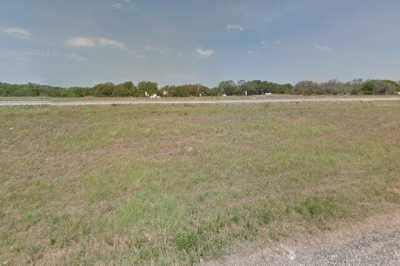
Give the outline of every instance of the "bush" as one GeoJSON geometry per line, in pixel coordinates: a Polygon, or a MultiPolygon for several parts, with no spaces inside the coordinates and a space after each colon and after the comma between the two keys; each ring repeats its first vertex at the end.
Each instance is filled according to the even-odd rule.
{"type": "Polygon", "coordinates": [[[293,91],[294,94],[302,95],[306,95],[321,94],[322,91],[318,83],[311,81],[302,81],[298,83],[297,83],[294,88],[293,91]]]}
{"type": "Polygon", "coordinates": [[[146,93],[150,96],[158,93],[158,84],[154,82],[146,81],[142,81],[138,84],[138,88],[135,94],[135,96],[143,97],[147,94],[146,93]]]}
{"type": "Polygon", "coordinates": [[[187,85],[173,86],[166,86],[161,89],[161,96],[178,97],[191,97],[206,96],[210,95],[210,90],[208,87],[198,84],[185,84],[187,85]],[[166,95],[164,95],[164,92],[166,92],[166,95]]]}
{"type": "Polygon", "coordinates": [[[119,97],[126,97],[133,96],[136,88],[132,82],[125,82],[114,87],[113,90],[112,96],[119,97]]]}
{"type": "Polygon", "coordinates": [[[95,96],[102,97],[107,96],[109,97],[113,95],[114,87],[115,85],[112,83],[101,83],[103,84],[99,84],[94,87],[95,92],[95,96]]]}
{"type": "Polygon", "coordinates": [[[399,86],[396,82],[388,80],[369,80],[363,84],[362,89],[363,94],[370,95],[387,95],[394,94],[395,92],[400,90],[399,86]]]}

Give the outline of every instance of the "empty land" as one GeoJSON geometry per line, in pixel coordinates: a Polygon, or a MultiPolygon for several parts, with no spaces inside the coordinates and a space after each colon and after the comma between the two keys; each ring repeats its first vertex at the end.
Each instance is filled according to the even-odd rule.
{"type": "Polygon", "coordinates": [[[236,245],[272,242],[290,238],[293,233],[312,235],[355,222],[361,222],[372,216],[397,212],[400,208],[400,102],[379,101],[375,102],[321,103],[315,102],[245,105],[171,105],[28,107],[0,107],[0,264],[124,264],[188,265],[217,258],[236,245]]]}

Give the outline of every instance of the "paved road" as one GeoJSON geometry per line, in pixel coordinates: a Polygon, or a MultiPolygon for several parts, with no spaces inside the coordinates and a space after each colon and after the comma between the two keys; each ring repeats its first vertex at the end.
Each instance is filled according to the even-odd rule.
{"type": "Polygon", "coordinates": [[[359,265],[394,265],[400,265],[400,231],[394,231],[394,232],[383,234],[376,233],[368,235],[362,238],[338,247],[326,248],[319,250],[298,252],[295,257],[282,259],[274,261],[276,265],[359,265]]]}
{"type": "Polygon", "coordinates": [[[315,266],[334,265],[355,265],[359,266],[370,265],[375,265],[396,266],[400,265],[400,213],[396,213],[371,219],[364,224],[344,225],[345,230],[324,233],[314,238],[309,236],[294,240],[280,243],[271,243],[267,248],[255,250],[248,252],[233,254],[215,261],[212,261],[202,264],[206,266],[226,266],[230,265],[239,266],[288,265],[292,266],[309,265],[315,266]]]}
{"type": "Polygon", "coordinates": [[[348,243],[337,246],[331,246],[311,249],[307,248],[303,248],[293,249],[288,247],[282,246],[274,251],[269,250],[246,257],[232,257],[222,262],[215,262],[206,265],[210,266],[229,266],[227,265],[241,266],[286,265],[296,266],[305,265],[319,266],[324,265],[355,265],[359,266],[370,265],[375,265],[396,266],[400,265],[400,231],[395,231],[390,233],[384,234],[374,233],[348,243]]]}
{"type": "Polygon", "coordinates": [[[192,104],[196,105],[217,104],[251,104],[274,103],[287,103],[310,102],[366,102],[389,101],[400,101],[400,96],[382,97],[370,96],[372,97],[307,97],[259,99],[246,99],[232,100],[228,99],[218,100],[96,100],[62,101],[40,100],[11,100],[13,101],[4,100],[0,101],[0,107],[3,106],[93,106],[100,105],[98,106],[111,105],[175,105],[192,104]]]}

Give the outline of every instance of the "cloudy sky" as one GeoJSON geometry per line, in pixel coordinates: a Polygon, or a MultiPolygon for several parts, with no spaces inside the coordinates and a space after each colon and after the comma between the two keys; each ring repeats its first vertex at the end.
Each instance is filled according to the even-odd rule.
{"type": "Polygon", "coordinates": [[[65,86],[74,85],[92,85],[99,82],[110,81],[114,82],[148,80],[156,81],[162,84],[175,83],[201,82],[207,85],[214,85],[221,80],[261,79],[282,82],[294,82],[305,79],[320,80],[336,79],[347,80],[355,78],[388,78],[400,81],[400,0],[177,0],[2,0],[0,4],[0,81],[17,83],[34,82],[65,86]]]}

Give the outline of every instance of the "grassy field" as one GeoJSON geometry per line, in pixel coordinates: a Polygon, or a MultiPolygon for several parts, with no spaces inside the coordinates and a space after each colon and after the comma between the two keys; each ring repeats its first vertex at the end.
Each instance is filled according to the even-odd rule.
{"type": "Polygon", "coordinates": [[[18,265],[30,263],[40,265],[113,265],[153,264],[158,265],[189,265],[221,255],[228,248],[238,243],[252,243],[274,241],[287,237],[294,232],[315,232],[334,228],[336,222],[360,221],[374,214],[400,210],[400,103],[319,103],[206,106],[134,106],[35,108],[0,108],[0,265],[18,265]]]}

